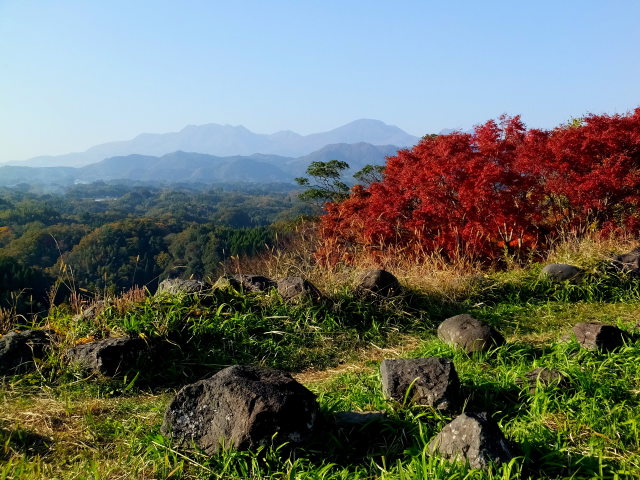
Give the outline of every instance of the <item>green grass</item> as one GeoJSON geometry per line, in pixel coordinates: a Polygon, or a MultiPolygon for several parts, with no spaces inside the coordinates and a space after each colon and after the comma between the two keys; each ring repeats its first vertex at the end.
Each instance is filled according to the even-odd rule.
{"type": "Polygon", "coordinates": [[[416,291],[389,304],[363,301],[344,291],[322,305],[289,306],[274,295],[260,296],[221,291],[203,299],[184,296],[147,299],[124,310],[112,308],[93,321],[73,322],[63,307],[53,314],[48,323],[67,333],[66,343],[89,335],[140,334],[180,348],[167,350],[166,364],[161,366],[165,383],[130,372],[126,378],[88,380],[61,364],[55,356],[41,364],[37,372],[5,379],[0,388],[0,478],[94,479],[117,478],[234,479],[435,479],[640,478],[640,341],[633,327],[640,321],[640,298],[638,281],[591,275],[579,284],[554,284],[538,280],[538,268],[494,275],[474,286],[471,294],[462,298],[439,299],[416,291]],[[307,386],[317,394],[325,420],[340,411],[383,411],[387,419],[348,432],[328,427],[320,430],[311,444],[296,450],[276,446],[256,452],[226,451],[213,457],[175,450],[159,432],[165,408],[177,386],[233,363],[261,364],[291,371],[336,368],[336,373],[309,377],[307,386]],[[381,392],[378,361],[356,352],[391,347],[409,334],[417,345],[405,357],[442,356],[454,360],[467,400],[466,411],[490,411],[514,446],[515,460],[482,472],[429,454],[425,446],[452,417],[433,410],[386,401],[381,392]],[[447,316],[466,311],[489,322],[505,334],[508,344],[493,351],[470,356],[436,340],[433,327],[447,316]],[[581,349],[573,339],[561,339],[576,322],[597,320],[618,325],[630,333],[625,347],[606,354],[581,349]],[[555,368],[570,379],[570,388],[539,388],[533,395],[519,379],[534,367],[555,368]]]}

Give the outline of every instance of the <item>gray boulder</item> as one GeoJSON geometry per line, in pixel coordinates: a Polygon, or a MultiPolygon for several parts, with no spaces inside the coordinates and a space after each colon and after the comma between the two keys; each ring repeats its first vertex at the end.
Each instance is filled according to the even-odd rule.
{"type": "Polygon", "coordinates": [[[200,280],[192,279],[179,279],[176,278],[172,279],[166,279],[159,283],[156,295],[166,294],[170,295],[187,294],[199,294],[211,288],[206,283],[200,280]]]}
{"type": "Polygon", "coordinates": [[[395,276],[385,270],[375,269],[364,272],[359,278],[356,288],[356,293],[360,295],[372,295],[384,297],[390,297],[398,295],[401,293],[401,288],[399,282],[395,276]]]}
{"type": "Polygon", "coordinates": [[[575,325],[573,329],[577,342],[584,348],[589,349],[612,350],[622,346],[624,342],[624,332],[620,329],[611,325],[606,325],[599,322],[582,322],[575,325]]]}
{"type": "Polygon", "coordinates": [[[579,268],[575,266],[566,264],[549,264],[544,267],[541,272],[540,277],[549,279],[557,282],[577,279],[583,271],[579,268]]]}
{"type": "Polygon", "coordinates": [[[568,388],[570,385],[568,378],[562,373],[557,370],[539,367],[531,371],[527,372],[519,382],[522,385],[528,385],[530,394],[534,394],[539,388],[546,388],[554,385],[560,388],[568,388]]]}
{"type": "Polygon", "coordinates": [[[461,314],[447,319],[440,324],[437,330],[438,337],[444,342],[458,347],[463,349],[468,353],[480,351],[485,351],[493,347],[501,345],[505,343],[504,337],[497,331],[487,324],[467,314],[461,314]]]}
{"type": "Polygon", "coordinates": [[[460,384],[458,376],[452,361],[448,359],[436,357],[426,358],[383,360],[380,367],[383,393],[387,397],[402,403],[406,399],[412,403],[420,405],[427,405],[440,410],[449,410],[454,409],[460,404],[460,384]]]}
{"type": "Polygon", "coordinates": [[[72,347],[66,354],[67,361],[78,365],[84,370],[91,371],[106,376],[114,376],[140,366],[142,362],[150,360],[151,350],[149,346],[143,339],[135,337],[120,337],[118,338],[108,338],[72,347]]]}
{"type": "Polygon", "coordinates": [[[462,414],[446,425],[440,433],[429,443],[428,448],[432,453],[437,453],[446,459],[467,461],[471,468],[485,468],[492,462],[496,464],[510,461],[513,457],[506,439],[496,422],[485,412],[476,414],[467,412],[462,414]]]}
{"type": "Polygon", "coordinates": [[[277,285],[278,292],[285,301],[293,303],[297,303],[307,301],[317,301],[321,300],[322,296],[319,290],[309,281],[301,277],[286,277],[278,280],[277,285]]]}
{"type": "Polygon", "coordinates": [[[270,369],[251,366],[231,366],[209,378],[184,387],[177,394],[166,410],[162,431],[164,435],[169,435],[179,447],[187,448],[195,445],[208,454],[215,454],[222,446],[245,450],[271,444],[276,433],[275,443],[301,444],[310,437],[315,427],[318,414],[318,405],[313,394],[286,373],[270,369]]]}
{"type": "Polygon", "coordinates": [[[34,366],[34,359],[41,358],[45,355],[47,349],[51,343],[51,336],[53,332],[46,330],[26,330],[21,332],[12,331],[0,337],[0,375],[12,374],[26,372],[34,366]]]}

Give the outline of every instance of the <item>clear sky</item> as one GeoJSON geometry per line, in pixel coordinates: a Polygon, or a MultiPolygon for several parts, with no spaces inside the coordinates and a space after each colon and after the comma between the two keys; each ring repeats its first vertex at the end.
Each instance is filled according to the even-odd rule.
{"type": "Polygon", "coordinates": [[[57,154],[80,151],[98,143],[128,139],[140,133],[176,131],[189,124],[216,123],[242,125],[261,134],[290,129],[303,134],[330,129],[359,118],[376,118],[419,136],[446,128],[467,128],[503,113],[520,114],[528,126],[549,128],[585,113],[623,113],[640,105],[640,0],[437,1],[317,0],[173,0],[102,0],[0,0],[0,161],[22,160],[40,154],[57,154]]]}

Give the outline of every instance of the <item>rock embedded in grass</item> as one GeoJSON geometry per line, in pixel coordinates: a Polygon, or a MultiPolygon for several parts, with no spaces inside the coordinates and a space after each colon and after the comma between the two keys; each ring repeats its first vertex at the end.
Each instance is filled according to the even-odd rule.
{"type": "Polygon", "coordinates": [[[320,301],[322,299],[322,295],[318,289],[310,282],[302,277],[293,276],[291,277],[287,277],[277,280],[277,286],[278,292],[283,299],[284,300],[291,303],[299,303],[307,301],[316,302],[320,301]]]}
{"type": "Polygon", "coordinates": [[[603,324],[599,322],[582,322],[575,325],[573,329],[577,342],[585,349],[613,350],[622,346],[624,342],[624,332],[615,326],[603,324]]]}
{"type": "Polygon", "coordinates": [[[192,279],[179,279],[166,279],[161,282],[160,283],[156,292],[156,295],[166,294],[170,295],[185,294],[197,294],[207,290],[210,288],[206,283],[200,280],[192,279]]]}
{"type": "Polygon", "coordinates": [[[519,383],[529,386],[529,391],[531,394],[535,394],[539,387],[544,388],[549,387],[554,385],[560,388],[567,388],[571,385],[568,379],[564,374],[557,370],[539,367],[526,373],[519,383]]]}
{"type": "Polygon", "coordinates": [[[387,397],[404,404],[405,400],[413,404],[430,406],[440,410],[450,411],[458,407],[460,403],[460,384],[458,376],[452,361],[448,359],[437,357],[427,358],[383,360],[380,367],[383,393],[387,397]]]}
{"type": "Polygon", "coordinates": [[[640,246],[628,253],[616,256],[612,263],[612,265],[617,272],[619,272],[631,275],[635,277],[640,277],[640,246]]]}
{"type": "Polygon", "coordinates": [[[20,373],[25,372],[34,367],[34,359],[41,358],[45,355],[47,349],[51,343],[51,336],[53,332],[47,330],[31,329],[33,330],[15,331],[9,332],[0,338],[0,375],[20,373]]]}
{"type": "Polygon", "coordinates": [[[373,295],[383,297],[392,297],[401,294],[401,288],[398,279],[388,271],[380,269],[375,269],[366,271],[360,276],[355,290],[356,294],[364,296],[373,295]]]}
{"type": "Polygon", "coordinates": [[[473,317],[467,314],[460,314],[445,320],[438,326],[437,333],[438,337],[444,342],[458,347],[464,349],[467,353],[471,353],[481,351],[485,351],[493,347],[503,345],[505,341],[504,337],[496,330],[484,322],[473,317]]]}
{"type": "Polygon", "coordinates": [[[91,371],[106,376],[113,376],[140,367],[144,361],[149,362],[152,350],[142,338],[132,337],[119,337],[117,338],[108,338],[75,346],[68,350],[65,356],[68,362],[75,364],[84,370],[91,371]]]}
{"type": "Polygon", "coordinates": [[[468,461],[470,468],[485,468],[491,463],[498,464],[510,461],[513,457],[507,440],[497,424],[486,412],[480,413],[471,413],[467,412],[460,415],[444,427],[442,431],[429,443],[428,448],[430,452],[437,453],[443,457],[450,460],[468,461]]]}
{"type": "Polygon", "coordinates": [[[294,445],[302,444],[310,438],[316,425],[319,408],[314,395],[285,372],[260,367],[239,365],[226,368],[209,378],[184,387],[176,395],[166,410],[162,430],[163,434],[170,436],[178,447],[185,448],[196,447],[211,455],[219,451],[221,447],[233,447],[239,450],[254,449],[263,445],[288,443],[294,445]]]}
{"type": "Polygon", "coordinates": [[[584,272],[578,267],[567,264],[548,264],[541,270],[540,277],[543,278],[547,278],[550,280],[558,282],[578,279],[577,278],[584,272]]]}

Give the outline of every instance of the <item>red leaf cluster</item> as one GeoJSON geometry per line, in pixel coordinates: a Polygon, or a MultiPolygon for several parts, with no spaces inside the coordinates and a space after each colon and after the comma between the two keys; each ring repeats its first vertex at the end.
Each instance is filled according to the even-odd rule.
{"type": "Polygon", "coordinates": [[[542,247],[548,239],[562,231],[588,227],[604,233],[624,230],[637,232],[640,226],[640,108],[627,115],[591,115],[580,121],[548,131],[525,128],[519,117],[503,117],[476,127],[472,134],[458,132],[448,135],[428,136],[410,150],[402,150],[388,160],[382,181],[365,188],[356,185],[346,201],[326,204],[327,213],[321,218],[321,230],[325,243],[317,257],[329,263],[345,260],[344,255],[355,247],[364,248],[370,252],[382,251],[391,246],[400,247],[410,254],[437,252],[452,256],[462,253],[489,259],[503,254],[506,249],[523,251],[542,247]]]}

